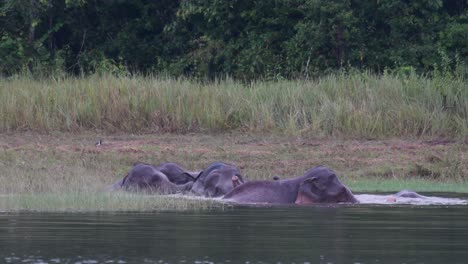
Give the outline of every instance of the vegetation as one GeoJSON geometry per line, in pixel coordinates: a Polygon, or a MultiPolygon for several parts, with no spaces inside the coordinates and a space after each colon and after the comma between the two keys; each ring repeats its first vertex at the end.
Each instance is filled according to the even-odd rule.
{"type": "Polygon", "coordinates": [[[330,0],[280,0],[258,1],[235,0],[231,1],[171,0],[154,1],[142,0],[125,1],[119,0],[98,1],[94,0],[1,0],[0,6],[0,73],[7,76],[28,70],[36,75],[63,72],[77,74],[86,74],[99,72],[166,73],[172,76],[191,76],[202,79],[229,76],[238,79],[260,79],[305,78],[343,68],[355,68],[381,73],[386,69],[408,70],[415,69],[419,72],[448,71],[466,75],[468,52],[467,36],[468,26],[468,5],[466,0],[420,0],[406,1],[330,0]]]}
{"type": "Polygon", "coordinates": [[[231,207],[214,199],[198,199],[195,197],[190,198],[179,196],[146,196],[138,194],[120,193],[107,193],[89,192],[87,193],[48,193],[36,194],[4,195],[0,196],[0,212],[5,211],[39,211],[43,212],[68,211],[73,212],[88,211],[187,211],[210,210],[212,209],[221,210],[231,207]]]}
{"type": "Polygon", "coordinates": [[[252,132],[283,133],[291,135],[338,136],[361,138],[376,138],[400,136],[464,137],[468,136],[468,84],[464,79],[451,76],[441,76],[430,78],[414,74],[404,75],[387,74],[375,75],[370,73],[342,72],[311,80],[260,82],[244,83],[228,79],[215,82],[205,83],[179,78],[146,77],[138,76],[116,77],[109,75],[96,75],[79,78],[67,77],[36,80],[24,76],[0,80],[0,131],[5,132],[32,130],[37,132],[98,130],[108,132],[208,132],[223,132],[235,130],[252,132]]]}
{"type": "Polygon", "coordinates": [[[251,179],[268,179],[275,175],[289,177],[302,174],[306,169],[319,164],[331,166],[354,191],[396,191],[407,186],[418,191],[463,191],[467,189],[468,87],[468,3],[464,0],[421,0],[407,1],[329,0],[210,1],[192,0],[131,1],[119,0],[0,0],[0,201],[0,210],[176,210],[226,208],[214,201],[100,192],[102,187],[122,177],[134,161],[153,163],[173,161],[193,169],[200,169],[216,159],[238,164],[251,179]],[[92,143],[103,134],[105,143],[97,148],[92,143]]]}
{"type": "Polygon", "coordinates": [[[380,140],[343,140],[285,136],[232,134],[214,135],[176,135],[172,134],[135,136],[121,136],[115,135],[103,137],[103,146],[94,146],[95,139],[103,136],[93,133],[40,135],[27,133],[16,133],[12,135],[0,134],[0,211],[23,210],[58,211],[98,211],[135,210],[141,211],[226,209],[230,207],[214,200],[198,199],[186,199],[170,196],[150,196],[122,193],[102,193],[103,188],[122,178],[136,161],[156,164],[167,161],[176,162],[191,170],[200,170],[215,160],[221,160],[238,165],[249,180],[270,179],[275,175],[285,178],[303,174],[309,168],[321,164],[334,169],[340,179],[355,192],[394,192],[408,188],[419,192],[434,191],[467,192],[468,186],[468,164],[467,159],[468,145],[461,141],[433,140],[429,141],[392,139],[380,140]]]}

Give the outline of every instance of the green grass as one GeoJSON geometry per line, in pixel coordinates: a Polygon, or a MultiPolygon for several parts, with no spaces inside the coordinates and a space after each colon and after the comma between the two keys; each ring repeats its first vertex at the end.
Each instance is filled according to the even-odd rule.
{"type": "Polygon", "coordinates": [[[222,210],[230,206],[216,200],[178,197],[176,196],[151,196],[127,193],[109,193],[90,192],[86,193],[42,193],[36,194],[0,195],[0,211],[39,211],[43,212],[64,211],[74,212],[85,211],[185,211],[208,210],[222,210]]]}
{"type": "Polygon", "coordinates": [[[135,76],[131,77],[93,76],[78,78],[67,77],[38,80],[23,76],[0,80],[0,131],[7,132],[31,130],[43,133],[53,131],[76,132],[100,130],[107,133],[122,132],[142,133],[151,132],[224,132],[237,131],[309,136],[329,136],[353,138],[385,138],[399,136],[435,136],[466,137],[468,133],[468,84],[466,80],[449,77],[439,77],[379,75],[365,73],[334,74],[308,81],[301,80],[266,82],[257,82],[246,84],[228,79],[211,83],[200,83],[193,80],[135,76]]]}

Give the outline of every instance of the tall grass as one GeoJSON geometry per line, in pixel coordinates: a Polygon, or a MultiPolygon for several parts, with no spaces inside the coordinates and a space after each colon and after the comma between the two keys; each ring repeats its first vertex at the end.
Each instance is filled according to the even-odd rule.
{"type": "Polygon", "coordinates": [[[26,76],[0,80],[0,131],[32,130],[46,132],[51,130],[70,131],[94,130],[136,132],[162,131],[167,132],[220,132],[233,130],[326,136],[377,137],[404,136],[466,136],[468,132],[468,85],[465,80],[451,77],[439,77],[380,75],[365,73],[332,74],[315,80],[260,82],[246,84],[228,79],[206,84],[185,79],[133,76],[129,77],[91,76],[80,78],[65,77],[35,80],[26,76]]]}

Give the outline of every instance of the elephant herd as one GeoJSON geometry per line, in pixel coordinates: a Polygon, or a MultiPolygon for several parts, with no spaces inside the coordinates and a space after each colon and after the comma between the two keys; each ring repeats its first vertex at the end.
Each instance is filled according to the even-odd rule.
{"type": "Polygon", "coordinates": [[[338,180],[335,173],[330,169],[322,166],[314,167],[301,176],[288,179],[280,179],[276,177],[271,180],[252,181],[246,182],[243,177],[239,168],[234,165],[221,162],[214,162],[200,172],[191,172],[174,163],[163,163],[157,166],[143,163],[136,163],[124,178],[111,185],[110,190],[123,190],[127,191],[162,194],[189,193],[205,197],[221,197],[226,200],[239,203],[305,204],[317,203],[354,203],[358,202],[350,190],[338,180]]]}
{"type": "MultiPolygon", "coordinates": [[[[204,197],[219,197],[229,202],[245,204],[297,204],[334,203],[359,203],[358,199],[353,194],[337,177],[334,171],[324,166],[313,167],[300,176],[292,178],[282,179],[275,177],[271,180],[265,180],[245,181],[239,168],[234,165],[221,162],[214,162],[206,167],[202,172],[191,172],[174,163],[163,163],[157,166],[143,163],[135,163],[126,176],[109,187],[108,190],[120,190],[153,194],[174,194],[178,193],[198,195],[204,197]]],[[[395,195],[401,197],[420,197],[416,192],[405,191],[395,195]]]]}

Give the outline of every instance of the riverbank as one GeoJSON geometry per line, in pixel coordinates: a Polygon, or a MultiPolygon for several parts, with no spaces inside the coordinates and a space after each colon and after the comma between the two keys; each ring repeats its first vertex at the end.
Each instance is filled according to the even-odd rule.
{"type": "Polygon", "coordinates": [[[104,135],[90,132],[81,134],[59,133],[44,135],[30,133],[0,134],[0,196],[0,210],[9,211],[24,210],[57,211],[190,210],[221,208],[225,205],[212,200],[186,199],[175,197],[150,197],[132,194],[109,194],[101,193],[102,188],[123,177],[136,161],[156,164],[167,161],[176,162],[190,170],[200,170],[212,161],[219,160],[235,164],[240,167],[248,180],[269,179],[276,175],[285,178],[303,174],[307,169],[320,164],[334,169],[341,180],[354,192],[392,192],[407,188],[422,192],[466,192],[468,188],[468,145],[464,140],[417,139],[360,140],[263,135],[223,134],[188,134],[184,135],[166,134],[128,135],[104,135]],[[95,147],[95,142],[102,138],[102,145],[95,147]]]}

